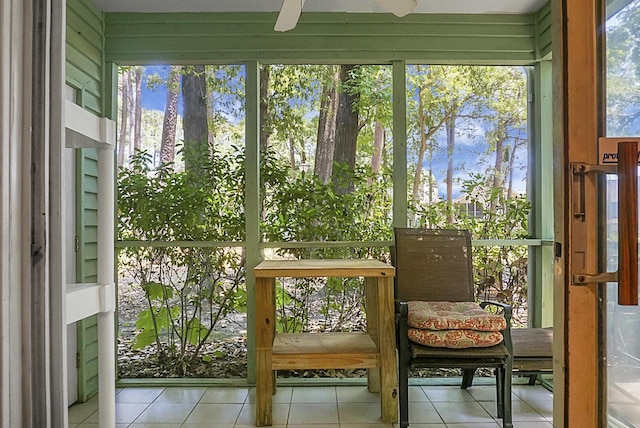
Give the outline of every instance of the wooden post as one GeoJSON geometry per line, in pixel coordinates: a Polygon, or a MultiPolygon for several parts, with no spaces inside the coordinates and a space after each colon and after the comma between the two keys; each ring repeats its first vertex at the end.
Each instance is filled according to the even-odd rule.
{"type": "Polygon", "coordinates": [[[599,378],[600,368],[598,360],[598,307],[599,289],[597,284],[582,286],[572,285],[572,272],[597,272],[598,213],[597,198],[585,198],[582,217],[574,215],[575,210],[571,203],[573,193],[583,191],[590,195],[597,195],[596,173],[584,177],[583,188],[569,168],[571,162],[597,164],[598,118],[598,67],[596,21],[596,0],[556,0],[552,3],[554,20],[554,40],[553,59],[554,65],[555,155],[556,182],[554,192],[556,196],[556,241],[561,243],[561,252],[557,252],[555,286],[559,292],[555,297],[555,350],[563,349],[563,359],[556,363],[555,394],[554,426],[596,428],[599,424],[600,411],[599,406],[599,378]]]}

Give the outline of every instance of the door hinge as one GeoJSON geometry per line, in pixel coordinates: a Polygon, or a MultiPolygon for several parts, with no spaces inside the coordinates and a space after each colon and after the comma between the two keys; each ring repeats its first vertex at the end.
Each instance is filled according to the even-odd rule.
{"type": "Polygon", "coordinates": [[[75,252],[79,252],[80,250],[80,240],[79,236],[76,235],[75,238],[75,252]]]}

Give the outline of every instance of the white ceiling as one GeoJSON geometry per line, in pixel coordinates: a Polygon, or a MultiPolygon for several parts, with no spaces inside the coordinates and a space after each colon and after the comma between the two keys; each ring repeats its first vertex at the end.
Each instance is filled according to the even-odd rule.
{"type": "MultiPolygon", "coordinates": [[[[276,12],[280,10],[283,0],[93,0],[100,9],[106,12],[276,12]]],[[[538,10],[549,0],[417,0],[417,6],[413,13],[530,13],[538,10]]],[[[364,13],[389,13],[372,0],[306,0],[304,5],[303,12],[341,12],[364,13]]]]}

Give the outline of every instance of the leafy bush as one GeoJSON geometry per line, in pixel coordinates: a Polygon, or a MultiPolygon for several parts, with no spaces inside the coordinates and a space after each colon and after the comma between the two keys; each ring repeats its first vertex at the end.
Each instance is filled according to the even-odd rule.
{"type": "MultiPolygon", "coordinates": [[[[286,242],[317,242],[350,241],[354,242],[390,240],[392,231],[390,187],[391,183],[390,170],[376,175],[368,167],[357,167],[355,171],[347,171],[337,164],[333,167],[342,170],[343,178],[350,183],[351,192],[343,194],[335,191],[333,183],[325,184],[314,175],[302,172],[294,174],[287,165],[278,162],[272,154],[267,154],[263,168],[264,213],[261,228],[265,241],[286,242]]],[[[278,330],[283,331],[331,331],[355,329],[363,326],[364,285],[362,280],[357,278],[299,278],[277,283],[278,330]]],[[[316,258],[375,258],[388,261],[388,249],[379,247],[355,248],[317,248],[312,246],[302,248],[281,248],[276,253],[283,258],[301,259],[316,258]]]]}
{"type": "MultiPolygon", "coordinates": [[[[217,323],[230,312],[244,309],[246,297],[244,288],[244,259],[241,252],[235,248],[187,246],[133,246],[124,248],[119,255],[119,265],[144,291],[147,309],[139,313],[136,322],[136,336],[132,347],[140,349],[155,343],[159,355],[159,362],[168,364],[177,375],[186,375],[189,365],[196,363],[203,345],[210,339],[217,323]]],[[[145,152],[133,156],[130,168],[121,170],[118,179],[118,236],[119,240],[180,241],[226,241],[241,240],[244,235],[243,201],[241,197],[243,165],[234,158],[214,154],[204,165],[204,172],[175,171],[170,163],[155,170],[149,169],[150,158],[145,152]]]]}
{"type": "MultiPolygon", "coordinates": [[[[245,239],[244,198],[244,165],[242,156],[216,153],[206,156],[197,171],[176,171],[170,163],[151,170],[149,154],[139,153],[133,158],[129,168],[120,170],[118,184],[118,239],[126,241],[160,241],[165,243],[145,246],[132,245],[120,250],[119,264],[144,293],[146,308],[137,315],[134,348],[153,346],[164,369],[178,376],[188,375],[191,367],[200,361],[203,345],[214,338],[216,325],[229,314],[246,310],[245,263],[242,249],[201,243],[240,241],[245,239]],[[171,241],[181,241],[181,245],[171,245],[171,241]]],[[[307,242],[309,246],[275,249],[277,256],[293,259],[318,258],[376,258],[388,262],[389,255],[386,247],[336,247],[320,248],[313,242],[350,241],[357,243],[371,241],[388,241],[392,240],[391,173],[387,170],[375,175],[370,168],[359,167],[354,171],[341,170],[350,184],[348,193],[334,191],[335,183],[325,184],[312,174],[296,171],[269,152],[265,154],[261,167],[262,212],[261,231],[265,242],[307,242]]],[[[278,330],[286,332],[356,330],[364,327],[364,282],[357,278],[297,278],[277,283],[278,330]]],[[[524,196],[505,197],[504,192],[495,189],[483,190],[481,178],[465,182],[463,193],[469,195],[468,201],[452,203],[443,201],[421,206],[413,212],[419,225],[433,227],[457,227],[469,229],[474,239],[518,239],[526,237],[529,206],[524,196]],[[474,204],[482,209],[471,212],[466,204],[474,204]]],[[[527,247],[480,246],[474,248],[474,266],[478,298],[492,298],[511,303],[516,309],[526,307],[527,247]]]]}

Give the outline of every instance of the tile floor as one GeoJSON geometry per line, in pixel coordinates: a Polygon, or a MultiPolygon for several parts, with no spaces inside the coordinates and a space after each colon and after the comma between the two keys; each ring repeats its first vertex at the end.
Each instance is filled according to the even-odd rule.
{"type": "MultiPolygon", "coordinates": [[[[127,387],[116,391],[116,419],[118,428],[239,428],[254,427],[255,407],[254,389],[245,387],[127,387]]],[[[370,393],[363,386],[279,386],[273,402],[273,428],[379,428],[396,426],[380,422],[379,395],[370,393]]],[[[427,386],[410,386],[410,416],[411,428],[496,428],[502,426],[496,416],[495,387],[491,385],[475,385],[465,391],[456,386],[427,386]]],[[[552,428],[552,394],[541,386],[513,385],[514,427],[519,428],[552,428]]],[[[87,402],[71,406],[69,410],[69,428],[98,428],[97,397],[87,402]]]]}

